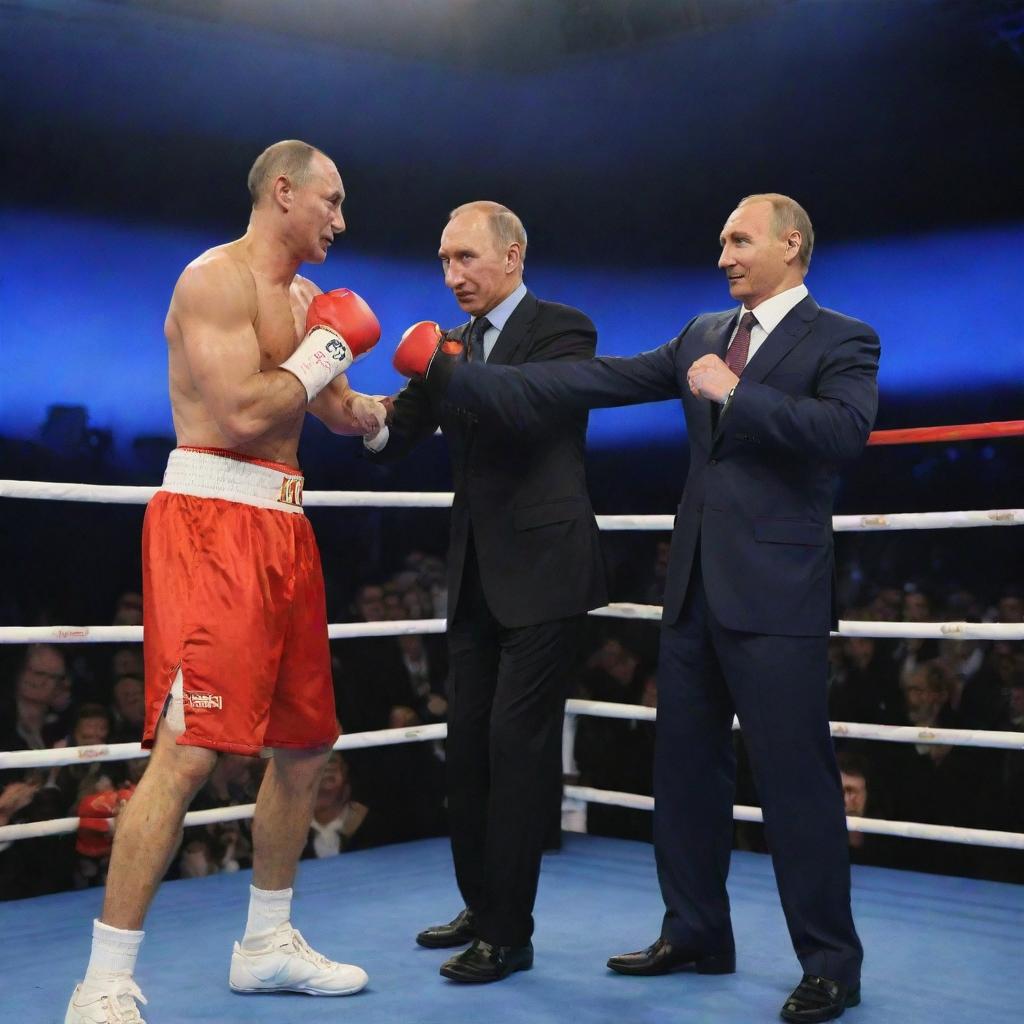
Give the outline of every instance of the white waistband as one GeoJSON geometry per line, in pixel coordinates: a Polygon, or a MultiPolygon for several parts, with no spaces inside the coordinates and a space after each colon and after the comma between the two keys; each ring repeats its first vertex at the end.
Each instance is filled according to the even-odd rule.
{"type": "Polygon", "coordinates": [[[266,465],[212,452],[186,449],[176,449],[170,452],[161,490],[206,498],[215,498],[303,515],[302,503],[303,475],[298,471],[288,474],[266,465]]]}

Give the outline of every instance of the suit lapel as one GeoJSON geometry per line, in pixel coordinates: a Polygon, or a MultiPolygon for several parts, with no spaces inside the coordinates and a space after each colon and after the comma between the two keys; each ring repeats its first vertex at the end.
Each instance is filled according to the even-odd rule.
{"type": "Polygon", "coordinates": [[[743,379],[760,383],[803,337],[810,331],[812,323],[819,313],[819,308],[812,296],[808,295],[793,308],[764,341],[743,371],[743,379]]]}
{"type": "Polygon", "coordinates": [[[735,310],[717,314],[717,321],[710,326],[705,338],[704,346],[696,353],[695,359],[705,354],[713,354],[724,360],[730,338],[738,318],[735,310]]]}
{"type": "Polygon", "coordinates": [[[517,350],[528,338],[539,308],[538,301],[532,292],[527,291],[506,322],[488,358],[488,363],[508,364],[520,361],[515,358],[517,350]]]}
{"type": "Polygon", "coordinates": [[[467,360],[469,351],[469,337],[472,320],[450,330],[447,334],[456,338],[462,342],[463,348],[461,355],[462,360],[467,360]]]}

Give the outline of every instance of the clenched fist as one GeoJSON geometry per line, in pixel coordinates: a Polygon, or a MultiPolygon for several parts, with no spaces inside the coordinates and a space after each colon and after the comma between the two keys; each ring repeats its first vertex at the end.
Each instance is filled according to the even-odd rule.
{"type": "Polygon", "coordinates": [[[739,378],[716,354],[706,354],[695,361],[687,372],[687,383],[694,397],[701,397],[723,405],[729,393],[739,383],[739,378]]]}

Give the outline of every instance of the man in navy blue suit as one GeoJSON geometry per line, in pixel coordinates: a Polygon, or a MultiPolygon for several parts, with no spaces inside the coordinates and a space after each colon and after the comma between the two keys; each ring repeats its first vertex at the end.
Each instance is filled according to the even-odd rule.
{"type": "Polygon", "coordinates": [[[803,208],[785,195],[763,194],[743,198],[722,229],[719,265],[740,308],[698,316],[664,346],[629,358],[604,357],[576,363],[490,368],[438,354],[425,370],[427,386],[446,393],[448,401],[515,430],[536,431],[585,409],[681,398],[690,442],[690,467],[673,535],[661,630],[654,828],[658,874],[666,909],[659,939],[641,952],[613,956],[607,966],[623,974],[652,975],[688,968],[704,974],[734,972],[735,954],[726,883],[730,859],[735,767],[730,724],[737,713],[755,774],[781,900],[803,977],[780,1011],[788,1022],[832,1020],[860,1001],[861,946],[851,917],[849,864],[842,791],[828,726],[826,692],[828,630],[836,621],[831,512],[839,465],[863,451],[877,408],[878,337],[867,324],[818,306],[803,283],[813,248],[812,224],[803,208]]]}

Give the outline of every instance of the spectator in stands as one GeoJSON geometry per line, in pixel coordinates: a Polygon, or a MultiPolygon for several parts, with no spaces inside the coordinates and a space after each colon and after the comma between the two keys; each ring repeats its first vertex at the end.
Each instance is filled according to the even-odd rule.
{"type": "Polygon", "coordinates": [[[79,818],[75,847],[76,857],[73,878],[74,888],[79,889],[105,885],[118,815],[134,792],[134,783],[127,783],[118,788],[106,770],[93,775],[81,786],[81,797],[74,812],[79,818]]]}
{"type": "MultiPolygon", "coordinates": [[[[893,724],[901,718],[902,704],[896,666],[879,645],[876,639],[867,637],[847,637],[837,643],[838,658],[833,661],[833,678],[829,694],[829,716],[832,721],[893,724]]],[[[871,613],[868,609],[853,609],[846,612],[842,618],[857,620],[868,619],[871,613]]]]}
{"type": "Polygon", "coordinates": [[[663,598],[667,576],[670,548],[670,543],[668,539],[657,539],[655,546],[655,552],[651,576],[642,595],[642,603],[660,605],[663,598]]]}
{"type": "Polygon", "coordinates": [[[1004,704],[1001,689],[994,673],[985,670],[985,652],[980,641],[948,639],[938,641],[938,659],[948,670],[955,683],[950,703],[960,725],[965,728],[980,729],[995,729],[1002,714],[1004,704]]]}
{"type": "Polygon", "coordinates": [[[136,591],[125,591],[120,594],[115,603],[115,609],[112,621],[112,625],[124,625],[139,626],[143,625],[142,610],[142,595],[136,591]]]}
{"type": "MultiPolygon", "coordinates": [[[[1002,771],[1006,798],[1004,827],[1014,832],[1024,832],[1024,751],[1004,751],[1002,771]]],[[[1024,671],[1020,671],[1011,678],[1007,690],[1007,707],[1004,721],[999,725],[1002,730],[1024,732],[1024,671]]],[[[1017,854],[1016,859],[1017,881],[1024,881],[1024,858],[1017,854]]]]}
{"type": "MultiPolygon", "coordinates": [[[[0,843],[0,901],[20,899],[61,891],[70,887],[74,854],[74,841],[71,835],[57,835],[0,843]]],[[[0,825],[40,822],[66,816],[68,812],[60,803],[56,788],[41,786],[41,773],[33,770],[25,773],[26,778],[0,786],[0,825]]]]}
{"type": "Polygon", "coordinates": [[[110,660],[109,676],[111,681],[115,681],[123,676],[133,676],[140,679],[144,679],[144,663],[141,645],[127,645],[116,648],[110,660]]]}
{"type": "MultiPolygon", "coordinates": [[[[58,790],[65,813],[74,814],[79,801],[85,796],[93,792],[99,778],[110,771],[103,762],[85,761],[64,766],[51,772],[49,784],[58,790]]],[[[54,744],[58,748],[66,747],[97,746],[105,744],[108,740],[111,723],[110,712],[102,705],[90,703],[78,707],[70,735],[54,744]]]]}
{"type": "Polygon", "coordinates": [[[51,714],[51,702],[58,687],[67,677],[66,660],[57,646],[40,644],[28,647],[16,673],[13,700],[0,714],[0,750],[44,749],[48,745],[45,741],[44,733],[48,718],[51,714]]]}
{"type": "Polygon", "coordinates": [[[936,659],[919,664],[902,678],[900,686],[903,693],[905,718],[908,723],[920,727],[955,727],[957,723],[956,716],[951,707],[951,702],[957,689],[956,678],[946,665],[936,659]]]}
{"type": "Polygon", "coordinates": [[[49,708],[43,730],[43,738],[47,746],[51,746],[59,739],[67,736],[72,729],[75,712],[75,704],[72,675],[66,670],[55,682],[54,688],[48,704],[49,708]]]}
{"type": "Polygon", "coordinates": [[[992,612],[988,617],[991,621],[1007,624],[1024,622],[1024,589],[1014,583],[1003,588],[992,612]]]}
{"type": "MultiPolygon", "coordinates": [[[[935,658],[939,652],[935,639],[907,638],[902,640],[895,647],[894,658],[897,663],[901,685],[922,662],[935,658]]],[[[934,621],[931,601],[928,595],[915,584],[908,584],[903,599],[901,618],[903,622],[918,624],[934,621]]]]}
{"type": "Polygon", "coordinates": [[[902,615],[904,602],[904,591],[901,586],[890,582],[878,586],[868,607],[866,617],[872,621],[899,621],[902,615]]]}
{"type": "MultiPolygon", "coordinates": [[[[443,720],[447,710],[444,688],[447,675],[447,659],[444,644],[431,636],[365,638],[348,641],[340,648],[345,685],[337,689],[339,714],[343,727],[349,732],[401,727],[443,720]]],[[[424,596],[418,589],[403,592],[391,585],[368,584],[358,588],[352,608],[364,620],[409,618],[409,608],[421,613],[426,612],[421,603],[424,596]]],[[[353,770],[359,773],[354,761],[353,770]]]]}
{"type": "MultiPolygon", "coordinates": [[[[895,744],[889,762],[890,779],[897,796],[897,816],[903,820],[965,827],[992,828],[997,817],[1000,789],[996,759],[988,752],[945,744],[923,743],[917,745],[895,744]]],[[[957,687],[956,679],[943,663],[936,659],[919,664],[903,682],[907,723],[923,729],[956,727],[958,723],[949,703],[957,687]]],[[[911,866],[924,870],[953,874],[976,874],[979,860],[977,851],[967,846],[947,842],[912,841],[906,846],[911,866]]]]}
{"type": "Polygon", "coordinates": [[[112,697],[113,724],[109,742],[114,743],[139,742],[142,737],[145,713],[144,683],[141,678],[131,675],[123,675],[116,680],[113,687],[112,697]]]}
{"type": "MultiPolygon", "coordinates": [[[[229,753],[221,753],[210,776],[193,801],[190,809],[201,810],[255,803],[266,761],[229,753]]],[[[204,829],[209,841],[209,854],[218,870],[231,872],[252,867],[252,840],[250,819],[208,824],[204,829]]]]}
{"type": "Polygon", "coordinates": [[[334,751],[330,757],[319,785],[309,837],[303,856],[321,858],[335,855],[346,851],[358,845],[360,831],[366,822],[370,810],[363,804],[352,800],[347,764],[340,751],[334,751]]]}
{"type": "Polygon", "coordinates": [[[206,783],[199,791],[191,806],[195,809],[208,809],[255,802],[265,765],[264,759],[257,759],[237,754],[221,753],[206,783]]]}
{"type": "MultiPolygon", "coordinates": [[[[5,826],[11,823],[21,810],[28,806],[40,788],[38,783],[23,781],[10,782],[0,790],[0,826],[5,826]]],[[[5,849],[10,844],[2,844],[5,849]]]]}
{"type": "MultiPolygon", "coordinates": [[[[427,554],[419,550],[413,550],[404,559],[404,567],[411,575],[413,584],[423,595],[420,604],[430,612],[425,615],[413,614],[412,609],[407,609],[409,618],[431,617],[447,618],[447,595],[446,566],[443,559],[435,555],[427,554]]],[[[403,582],[400,588],[403,592],[408,590],[411,584],[403,582]]],[[[405,572],[398,576],[404,580],[405,572]]]]}
{"type": "MultiPolygon", "coordinates": [[[[837,755],[843,789],[845,812],[848,817],[875,818],[886,818],[887,812],[877,807],[876,787],[871,777],[867,759],[854,752],[844,751],[837,755]]],[[[851,863],[884,866],[900,866],[899,847],[889,837],[852,830],[848,832],[851,863]]]]}
{"type": "MultiPolygon", "coordinates": [[[[653,790],[653,753],[654,731],[652,723],[581,715],[576,726],[575,759],[579,770],[580,784],[600,789],[650,795],[653,790]]],[[[656,702],[656,683],[652,672],[644,670],[637,654],[616,637],[609,637],[587,659],[579,690],[586,699],[639,705],[643,698],[656,702]]],[[[587,831],[596,834],[651,840],[651,817],[648,812],[593,803],[587,807],[587,831]]]]}
{"type": "Polygon", "coordinates": [[[214,841],[204,829],[200,828],[185,829],[182,845],[177,860],[178,878],[199,878],[218,873],[218,861],[214,841]]]}

